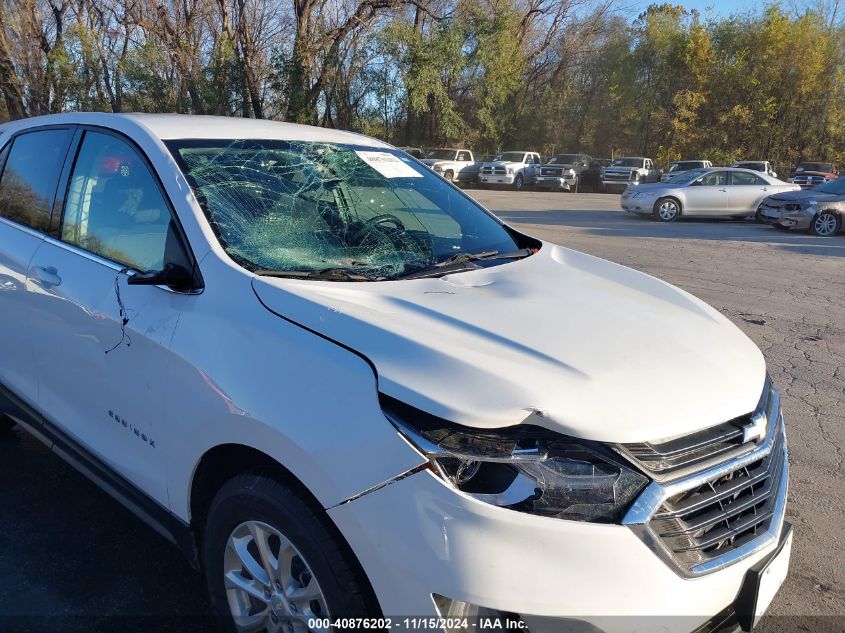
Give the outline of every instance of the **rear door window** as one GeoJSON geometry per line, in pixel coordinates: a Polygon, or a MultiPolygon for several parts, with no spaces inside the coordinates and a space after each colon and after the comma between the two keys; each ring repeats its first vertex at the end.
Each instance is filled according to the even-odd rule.
{"type": "Polygon", "coordinates": [[[72,135],[72,129],[63,128],[33,131],[18,135],[13,141],[0,182],[0,216],[42,232],[49,230],[52,207],[58,183],[72,135]]]}

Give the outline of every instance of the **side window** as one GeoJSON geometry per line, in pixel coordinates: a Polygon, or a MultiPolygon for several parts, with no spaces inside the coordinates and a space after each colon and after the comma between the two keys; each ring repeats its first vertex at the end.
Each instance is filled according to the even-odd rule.
{"type": "Polygon", "coordinates": [[[457,160],[460,161],[470,161],[469,156],[467,152],[459,152],[458,155],[457,160]]]}
{"type": "Polygon", "coordinates": [[[727,172],[723,171],[718,171],[716,172],[711,172],[701,177],[698,182],[704,186],[723,186],[727,184],[727,172]]]}
{"type": "Polygon", "coordinates": [[[741,172],[731,172],[731,185],[757,185],[764,182],[762,179],[751,173],[741,172]]]}
{"type": "Polygon", "coordinates": [[[54,197],[72,133],[70,129],[52,129],[24,133],[16,137],[13,141],[0,182],[0,216],[40,231],[47,232],[49,228],[52,206],[54,197]]]}
{"type": "Polygon", "coordinates": [[[112,135],[88,131],[85,135],[72,174],[66,201],[62,230],[63,240],[114,261],[143,271],[162,270],[171,227],[170,212],[154,179],[140,155],[126,142],[112,135]]]}

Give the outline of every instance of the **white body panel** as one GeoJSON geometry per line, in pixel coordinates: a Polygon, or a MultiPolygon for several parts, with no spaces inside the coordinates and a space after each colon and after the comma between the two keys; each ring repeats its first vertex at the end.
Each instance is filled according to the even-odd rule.
{"type": "Polygon", "coordinates": [[[487,505],[451,490],[428,472],[421,472],[329,512],[356,550],[368,553],[362,562],[387,613],[435,616],[429,596],[432,592],[496,609],[534,616],[524,617],[532,632],[551,633],[568,630],[562,619],[586,620],[606,632],[663,631],[690,632],[732,602],[749,567],[773,552],[775,545],[762,550],[740,564],[701,578],[681,579],[626,527],[591,524],[532,516],[487,505]],[[373,517],[388,517],[392,520],[373,523],[373,517]]]}
{"type": "Polygon", "coordinates": [[[26,291],[26,279],[30,261],[43,240],[43,236],[0,217],[0,304],[0,348],[5,359],[14,359],[14,362],[0,362],[0,382],[12,389],[30,404],[35,404],[38,397],[38,385],[34,354],[32,349],[31,324],[28,317],[30,296],[26,291]]]}
{"type": "Polygon", "coordinates": [[[764,548],[739,563],[694,580],[681,577],[627,527],[545,518],[487,505],[449,487],[426,470],[398,479],[427,461],[388,422],[380,406],[379,391],[449,421],[484,429],[528,422],[580,438],[610,442],[639,442],[679,436],[752,412],[766,380],[764,359],[752,342],[718,312],[683,291],[634,270],[548,243],[525,259],[437,278],[359,284],[257,277],[232,261],[221,246],[162,138],[276,138],[386,147],[383,143],[354,134],[273,122],[203,117],[67,114],[3,125],[2,134],[49,123],[100,125],[122,132],[136,142],[158,174],[184,230],[204,282],[203,291],[187,295],[156,286],[130,286],[117,265],[0,220],[0,341],[14,351],[14,366],[3,356],[0,381],[184,523],[191,518],[191,488],[199,461],[209,450],[232,444],[252,447],[284,466],[325,508],[361,563],[386,615],[434,615],[431,592],[522,614],[534,633],[563,630],[560,618],[588,619],[608,631],[629,625],[613,616],[685,616],[668,630],[689,630],[732,603],[746,570],[770,551],[764,548]],[[115,281],[126,309],[131,345],[121,344],[121,324],[115,281]]]}
{"type": "Polygon", "coordinates": [[[704,428],[752,411],[762,389],[765,372],[764,359],[753,343],[722,315],[692,296],[650,276],[578,252],[547,244],[535,256],[505,265],[433,279],[362,284],[332,284],[263,278],[255,279],[256,292],[270,308],[367,355],[377,367],[381,391],[451,421],[478,427],[500,427],[519,423],[538,410],[544,414],[531,421],[576,436],[603,441],[630,442],[667,437],[704,428]],[[665,390],[661,376],[696,376],[695,381],[676,381],[672,390],[665,390]]]}
{"type": "Polygon", "coordinates": [[[105,261],[49,239],[44,241],[33,259],[27,284],[31,301],[28,315],[39,383],[38,407],[42,413],[122,475],[135,482],[160,504],[167,506],[168,500],[164,472],[166,449],[159,442],[164,416],[164,397],[169,356],[168,347],[178,322],[184,297],[156,287],[126,285],[126,276],[105,261]],[[120,310],[115,290],[116,279],[129,317],[123,337],[120,310]],[[47,283],[38,278],[38,268],[55,270],[56,281],[47,283]]]}

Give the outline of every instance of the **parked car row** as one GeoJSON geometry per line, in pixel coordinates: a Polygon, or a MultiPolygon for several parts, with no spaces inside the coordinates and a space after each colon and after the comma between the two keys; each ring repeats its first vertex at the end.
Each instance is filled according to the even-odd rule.
{"type": "Polygon", "coordinates": [[[621,197],[621,206],[626,212],[653,217],[659,221],[670,222],[687,216],[731,217],[736,219],[755,217],[758,221],[784,229],[803,229],[822,237],[833,236],[842,229],[842,215],[845,210],[845,179],[825,181],[813,188],[806,189],[794,182],[783,182],[765,171],[742,168],[709,168],[687,170],[663,182],[626,188],[621,197]]]}

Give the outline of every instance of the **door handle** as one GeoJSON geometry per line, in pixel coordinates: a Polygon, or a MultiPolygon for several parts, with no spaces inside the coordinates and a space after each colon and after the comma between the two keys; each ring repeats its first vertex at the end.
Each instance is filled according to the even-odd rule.
{"type": "Polygon", "coordinates": [[[722,192],[727,192],[727,189],[725,188],[720,188],[719,191],[722,192]]]}
{"type": "Polygon", "coordinates": [[[765,187],[765,186],[761,188],[763,192],[764,191],[768,191],[768,187],[765,187]]]}
{"type": "Polygon", "coordinates": [[[42,267],[37,265],[34,269],[35,277],[41,285],[47,288],[60,285],[62,281],[58,273],[57,269],[53,266],[42,267]]]}

